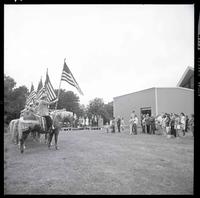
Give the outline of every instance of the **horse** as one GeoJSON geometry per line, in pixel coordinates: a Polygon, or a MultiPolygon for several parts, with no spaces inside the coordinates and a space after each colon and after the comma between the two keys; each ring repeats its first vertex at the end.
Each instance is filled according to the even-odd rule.
{"type": "Polygon", "coordinates": [[[36,132],[48,135],[48,147],[50,150],[51,142],[54,134],[55,144],[55,149],[57,150],[59,149],[57,145],[59,132],[60,131],[63,124],[64,119],[67,118],[72,122],[73,120],[73,113],[65,110],[66,109],[61,109],[63,110],[55,110],[51,112],[50,116],[52,117],[53,125],[53,130],[52,128],[48,131],[50,132],[46,132],[46,129],[42,123],[41,120],[44,119],[44,118],[35,114],[29,110],[25,111],[23,116],[19,120],[18,128],[19,136],[20,148],[20,152],[23,153],[24,151],[24,144],[30,132],[36,132]]]}

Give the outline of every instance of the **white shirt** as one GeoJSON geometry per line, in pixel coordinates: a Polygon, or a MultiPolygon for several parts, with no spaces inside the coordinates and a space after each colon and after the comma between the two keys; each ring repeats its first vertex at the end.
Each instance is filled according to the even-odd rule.
{"type": "Polygon", "coordinates": [[[136,116],[134,119],[134,124],[138,125],[138,118],[136,116]]]}

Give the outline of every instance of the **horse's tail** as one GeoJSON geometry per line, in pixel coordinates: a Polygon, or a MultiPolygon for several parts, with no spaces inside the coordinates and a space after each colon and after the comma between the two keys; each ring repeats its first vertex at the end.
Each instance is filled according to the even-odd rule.
{"type": "Polygon", "coordinates": [[[11,131],[13,120],[11,120],[8,126],[8,132],[12,134],[11,132],[13,131],[11,131]]]}
{"type": "Polygon", "coordinates": [[[22,137],[22,123],[20,119],[19,120],[18,125],[17,130],[18,128],[18,133],[19,141],[22,137]]]}
{"type": "Polygon", "coordinates": [[[11,138],[13,142],[15,137],[14,136],[14,129],[15,123],[17,119],[13,119],[15,120],[11,120],[11,122],[9,124],[9,128],[8,129],[11,134],[11,138]]]}
{"type": "Polygon", "coordinates": [[[16,139],[14,140],[18,139],[18,134],[19,136],[18,131],[18,129],[19,119],[15,121],[13,127],[13,139],[16,139]]]}

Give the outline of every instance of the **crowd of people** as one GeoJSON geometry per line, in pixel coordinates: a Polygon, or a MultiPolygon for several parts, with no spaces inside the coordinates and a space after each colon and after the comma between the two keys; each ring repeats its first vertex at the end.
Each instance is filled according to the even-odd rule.
{"type": "MultiPolygon", "coordinates": [[[[178,114],[172,113],[163,113],[156,116],[151,115],[147,114],[142,114],[141,117],[141,133],[152,134],[159,134],[176,137],[185,136],[186,132],[192,132],[192,135],[194,135],[194,115],[192,114],[189,119],[189,117],[183,113],[178,114]]],[[[130,116],[129,123],[126,125],[123,117],[118,116],[117,119],[113,118],[110,122],[109,126],[107,122],[106,129],[108,133],[110,129],[114,134],[117,128],[118,133],[119,132],[124,131],[125,127],[129,126],[129,134],[132,135],[132,134],[137,135],[138,133],[139,121],[137,116],[133,110],[130,116]]]]}

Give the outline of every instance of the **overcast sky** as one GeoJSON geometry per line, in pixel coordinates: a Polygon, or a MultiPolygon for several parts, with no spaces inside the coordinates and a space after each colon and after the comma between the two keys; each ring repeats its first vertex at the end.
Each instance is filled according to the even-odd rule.
{"type": "Polygon", "coordinates": [[[153,87],[175,87],[188,65],[194,67],[194,5],[66,5],[53,5],[5,5],[4,16],[4,73],[13,78],[17,83],[16,87],[24,85],[30,89],[32,81],[36,90],[41,77],[45,81],[46,68],[48,71],[50,79],[54,88],[58,89],[65,57],[66,62],[83,92],[84,96],[79,95],[78,91],[63,80],[60,88],[73,91],[80,97],[80,103],[87,105],[89,101],[97,97],[103,98],[105,103],[112,101],[114,97],[153,87]]]}

